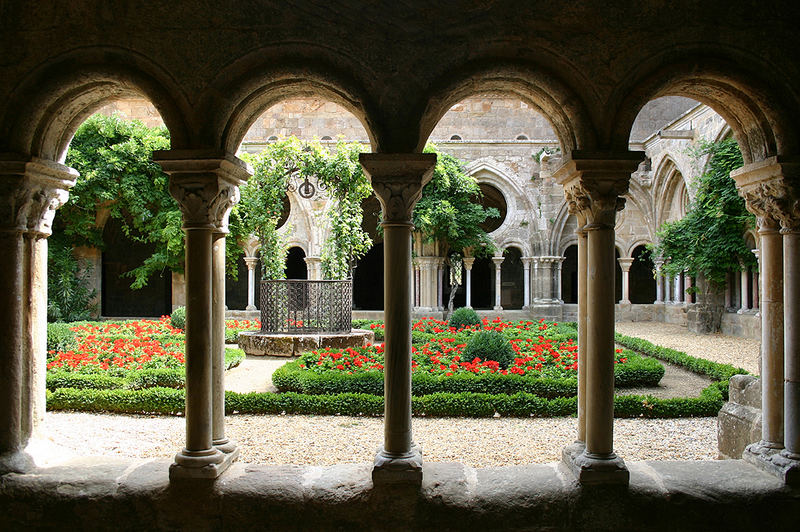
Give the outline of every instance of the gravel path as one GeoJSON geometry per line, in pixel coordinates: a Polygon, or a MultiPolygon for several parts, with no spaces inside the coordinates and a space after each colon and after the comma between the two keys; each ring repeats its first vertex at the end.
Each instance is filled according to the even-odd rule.
{"type": "MultiPolygon", "coordinates": [[[[576,418],[532,418],[452,419],[414,418],[414,439],[422,447],[425,460],[431,462],[456,461],[475,467],[487,467],[513,464],[546,463],[559,460],[562,448],[575,439],[576,418]]],[[[238,415],[227,417],[226,433],[240,444],[242,462],[268,464],[290,463],[324,465],[348,462],[370,462],[382,439],[383,418],[357,418],[341,416],[260,416],[238,415]]],[[[183,446],[184,418],[56,412],[47,412],[45,422],[45,439],[35,442],[37,460],[43,464],[53,464],[73,456],[103,456],[170,458],[183,446]]],[[[615,449],[627,460],[705,460],[717,457],[716,417],[662,420],[615,419],[615,449]]],[[[757,373],[759,341],[718,335],[698,336],[677,325],[638,322],[617,324],[617,331],[630,336],[639,336],[658,344],[682,350],[692,355],[733,364],[757,373]]],[[[226,388],[238,391],[273,390],[269,374],[287,359],[246,359],[240,367],[229,371],[226,388]]],[[[680,384],[690,376],[668,371],[676,386],[705,387],[705,381],[680,384]]],[[[665,380],[658,394],[669,393],[670,383],[665,380]]],[[[636,393],[654,393],[650,390],[630,390],[636,393]]]]}
{"type": "Polygon", "coordinates": [[[688,331],[685,327],[675,324],[651,322],[616,323],[616,331],[625,335],[643,338],[655,344],[683,351],[690,355],[740,367],[754,374],[759,374],[760,341],[752,339],[729,336],[720,334],[700,335],[688,331]]]}

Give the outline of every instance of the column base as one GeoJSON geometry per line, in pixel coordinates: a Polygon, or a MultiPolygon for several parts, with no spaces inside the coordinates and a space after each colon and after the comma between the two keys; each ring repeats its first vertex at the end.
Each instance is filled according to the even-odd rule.
{"type": "Polygon", "coordinates": [[[614,453],[602,456],[587,453],[582,443],[576,443],[564,449],[562,453],[562,459],[569,470],[573,473],[581,485],[629,485],[630,474],[623,460],[614,453]],[[580,452],[578,452],[578,445],[580,445],[580,452]]]}
{"type": "Polygon", "coordinates": [[[245,309],[245,310],[249,311],[253,311],[258,310],[256,306],[254,305],[247,305],[245,309]]]}
{"type": "Polygon", "coordinates": [[[791,453],[784,449],[775,448],[768,443],[762,441],[747,446],[742,456],[745,461],[768,473],[781,478],[785,484],[793,486],[800,485],[800,454],[791,453]]]}
{"type": "Polygon", "coordinates": [[[228,468],[234,459],[238,456],[238,452],[228,454],[224,453],[217,449],[212,447],[211,449],[200,451],[191,451],[184,449],[175,456],[175,462],[169,467],[169,476],[170,480],[181,479],[216,479],[228,468]]]}
{"type": "Polygon", "coordinates": [[[400,484],[404,484],[421,485],[423,472],[422,469],[422,455],[419,446],[412,444],[411,451],[400,455],[386,452],[382,445],[376,455],[372,472],[373,485],[400,484]]]}
{"type": "Polygon", "coordinates": [[[213,446],[221,452],[227,455],[235,454],[233,459],[237,458],[239,454],[239,450],[237,444],[233,441],[227,438],[221,440],[215,440],[212,442],[213,446]]]}
{"type": "Polygon", "coordinates": [[[9,473],[24,473],[29,472],[36,468],[34,460],[27,452],[21,451],[14,451],[0,454],[0,476],[9,473]]]}
{"type": "Polygon", "coordinates": [[[503,307],[498,305],[496,306],[494,306],[493,309],[495,311],[502,311],[503,309],[503,307]]]}

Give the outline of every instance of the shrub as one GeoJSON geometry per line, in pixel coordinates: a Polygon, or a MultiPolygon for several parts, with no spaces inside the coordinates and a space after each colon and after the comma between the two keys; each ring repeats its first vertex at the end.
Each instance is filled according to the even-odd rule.
{"type": "Polygon", "coordinates": [[[451,315],[448,321],[449,326],[457,329],[474,326],[483,324],[476,311],[469,307],[462,307],[455,310],[451,315]]]}
{"type": "Polygon", "coordinates": [[[64,352],[77,349],[78,343],[75,337],[75,333],[71,330],[72,324],[57,322],[55,323],[48,323],[47,328],[47,351],[59,351],[64,352]]]}
{"type": "Polygon", "coordinates": [[[182,306],[175,309],[170,316],[171,320],[171,325],[176,328],[185,329],[186,311],[185,307],[182,306]]]}
{"type": "Polygon", "coordinates": [[[468,360],[472,360],[477,357],[483,360],[492,360],[497,361],[501,368],[508,368],[513,362],[515,357],[515,353],[509,341],[500,333],[496,331],[479,331],[470,336],[464,349],[464,359],[468,360]]]}

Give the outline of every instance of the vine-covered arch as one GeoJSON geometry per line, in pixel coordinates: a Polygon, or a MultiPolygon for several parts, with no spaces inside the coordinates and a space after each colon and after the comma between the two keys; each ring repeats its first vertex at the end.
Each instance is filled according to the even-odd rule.
{"type": "Polygon", "coordinates": [[[134,95],[146,98],[156,107],[170,133],[172,149],[189,147],[192,143],[190,106],[184,94],[160,67],[144,56],[124,49],[104,47],[96,48],[92,47],[71,52],[58,57],[26,78],[9,97],[8,111],[0,123],[3,150],[31,155],[63,163],[69,143],[80,124],[94,112],[113,99],[134,95]]]}
{"type": "Polygon", "coordinates": [[[619,85],[611,99],[610,107],[617,109],[613,120],[609,121],[608,142],[615,149],[626,149],[632,125],[639,111],[648,101],[663,96],[672,95],[688,97],[704,103],[713,109],[729,124],[740,146],[745,163],[763,160],[770,156],[796,153],[800,145],[794,126],[797,122],[797,99],[794,94],[778,93],[778,85],[771,85],[763,74],[770,67],[757,58],[738,50],[734,51],[727,50],[720,56],[705,50],[664,50],[656,57],[651,58],[627,80],[619,85]],[[664,61],[667,54],[678,59],[664,61]],[[782,106],[778,103],[792,102],[782,106]]]}

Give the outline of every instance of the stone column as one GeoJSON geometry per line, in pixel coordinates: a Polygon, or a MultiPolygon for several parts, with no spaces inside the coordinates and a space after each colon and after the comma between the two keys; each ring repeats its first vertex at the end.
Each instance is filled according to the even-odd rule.
{"type": "Polygon", "coordinates": [[[540,301],[542,292],[541,286],[540,271],[540,264],[541,260],[540,257],[533,257],[533,268],[532,275],[533,273],[532,290],[532,300],[536,302],[540,301]]]}
{"type": "MultiPolygon", "coordinates": [[[[170,468],[170,478],[216,478],[228,467],[237,454],[232,448],[227,454],[214,446],[214,436],[225,433],[220,426],[219,407],[220,396],[224,399],[223,377],[219,375],[220,356],[218,335],[224,334],[224,298],[218,297],[214,301],[214,286],[219,284],[220,255],[224,269],[224,250],[215,254],[213,250],[213,240],[223,241],[213,235],[226,231],[229,211],[239,198],[239,187],[250,175],[247,165],[229,153],[213,150],[171,150],[154,152],[154,158],[170,176],[170,193],[176,200],[182,213],[185,236],[186,318],[185,336],[186,398],[186,445],[176,456],[170,468]],[[220,307],[223,319],[220,324],[220,307]]],[[[221,421],[224,425],[224,401],[221,421]]]]}
{"type": "Polygon", "coordinates": [[[563,305],[562,288],[562,267],[565,257],[557,257],[555,260],[557,270],[556,281],[557,301],[563,305]]]}
{"type": "Polygon", "coordinates": [[[523,309],[530,309],[530,294],[531,284],[530,280],[531,274],[531,263],[533,259],[532,257],[522,257],[523,266],[524,270],[524,296],[523,309]]]}
{"type": "Polygon", "coordinates": [[[653,304],[663,304],[664,300],[664,281],[662,273],[661,273],[664,262],[663,259],[655,259],[654,262],[655,269],[656,289],[656,299],[653,304]]]}
{"type": "Polygon", "coordinates": [[[309,256],[304,258],[305,263],[306,262],[309,280],[321,280],[322,278],[321,257],[309,256]]]}
{"type": "Polygon", "coordinates": [[[576,216],[578,225],[577,235],[578,241],[577,259],[578,263],[578,340],[579,344],[578,353],[578,436],[577,440],[581,446],[579,452],[582,452],[585,446],[586,422],[586,384],[587,376],[586,372],[587,362],[586,352],[587,338],[587,287],[588,251],[587,232],[583,229],[586,225],[586,216],[576,206],[569,204],[570,212],[576,216]]]}
{"type": "Polygon", "coordinates": [[[620,303],[623,304],[631,304],[630,297],[630,289],[629,274],[634,258],[619,258],[618,262],[622,271],[622,297],[620,303]]]}
{"type": "Polygon", "coordinates": [[[676,274],[671,281],[672,285],[672,303],[677,306],[681,301],[680,277],[676,274]]]}
{"type": "Polygon", "coordinates": [[[444,310],[443,297],[444,275],[444,258],[438,258],[436,262],[436,278],[437,296],[436,300],[437,304],[436,306],[439,311],[444,310]]]}
{"type": "Polygon", "coordinates": [[[255,271],[258,261],[258,257],[243,257],[246,264],[248,275],[248,293],[246,310],[251,311],[257,310],[255,303],[255,295],[256,291],[255,280],[255,271]]]}
{"type": "Polygon", "coordinates": [[[800,380],[798,342],[798,301],[800,294],[796,272],[799,257],[796,245],[796,233],[799,229],[800,195],[794,184],[800,176],[800,164],[785,162],[776,156],[764,161],[749,164],[731,173],[745,199],[747,208],[757,216],[760,241],[761,281],[762,288],[761,301],[762,342],[761,351],[762,413],[762,440],[746,448],[743,458],[781,477],[788,483],[800,483],[800,426],[798,384],[800,380]],[[793,449],[780,451],[788,445],[793,449]]]}
{"type": "MultiPolygon", "coordinates": [[[[238,449],[235,443],[228,438],[225,433],[225,387],[224,383],[226,366],[225,361],[225,307],[226,236],[228,232],[227,218],[224,223],[217,226],[212,235],[212,395],[212,442],[215,447],[224,453],[234,453],[238,455],[238,449]]],[[[238,196],[231,201],[231,208],[238,200],[238,196]]]]}
{"type": "Polygon", "coordinates": [[[684,273],[684,289],[683,293],[684,299],[684,306],[691,304],[691,295],[690,290],[692,287],[692,278],[688,273],[684,273]]]}
{"type": "Polygon", "coordinates": [[[629,483],[629,473],[622,459],[615,454],[613,446],[614,390],[614,357],[615,353],[614,334],[615,226],[616,212],[624,207],[623,195],[627,192],[631,172],[635,171],[643,157],[642,152],[625,152],[617,154],[588,154],[573,151],[572,156],[553,176],[564,188],[570,211],[582,213],[586,223],[581,229],[587,233],[586,307],[585,354],[586,361],[585,406],[585,447],[579,455],[568,453],[572,446],[565,450],[565,462],[574,472],[582,484],[629,483]]]}
{"type": "Polygon", "coordinates": [[[741,267],[740,276],[741,281],[740,300],[740,308],[738,311],[739,314],[743,314],[749,310],[749,306],[748,299],[750,288],[749,286],[748,269],[744,264],[745,263],[740,263],[741,267]]]}
{"type": "Polygon", "coordinates": [[[539,258],[539,271],[541,291],[540,292],[540,301],[547,303],[553,303],[553,273],[554,257],[546,256],[539,258]]]}
{"type": "Polygon", "coordinates": [[[496,256],[491,258],[494,264],[495,274],[495,304],[492,310],[499,311],[503,310],[503,307],[501,306],[502,286],[502,277],[501,279],[502,264],[505,258],[496,256]]]}
{"type": "Polygon", "coordinates": [[[475,259],[474,257],[464,257],[463,261],[464,267],[466,271],[465,281],[466,295],[466,300],[465,304],[467,308],[472,308],[471,301],[471,272],[475,259]]]}
{"type": "Polygon", "coordinates": [[[385,393],[384,442],[375,459],[372,476],[374,484],[404,482],[420,485],[422,480],[422,455],[418,447],[413,444],[411,418],[411,313],[410,290],[412,211],[422,192],[422,188],[431,178],[436,161],[435,154],[360,154],[360,161],[382,206],[384,238],[385,347],[385,393]]]}
{"type": "Polygon", "coordinates": [[[10,472],[26,472],[34,467],[33,461],[25,451],[30,436],[37,432],[45,411],[46,320],[47,304],[47,238],[51,233],[55,210],[67,201],[69,188],[73,187],[78,173],[62,165],[38,158],[20,159],[11,158],[0,161],[0,259],[0,304],[3,310],[0,326],[0,475],[10,472]]]}
{"type": "MultiPolygon", "coordinates": [[[[753,282],[753,295],[754,309],[760,310],[760,269],[760,250],[757,248],[752,250],[752,251],[756,258],[758,267],[757,270],[759,271],[754,271],[753,282]]],[[[760,311],[755,314],[760,317],[760,311]]]]}

